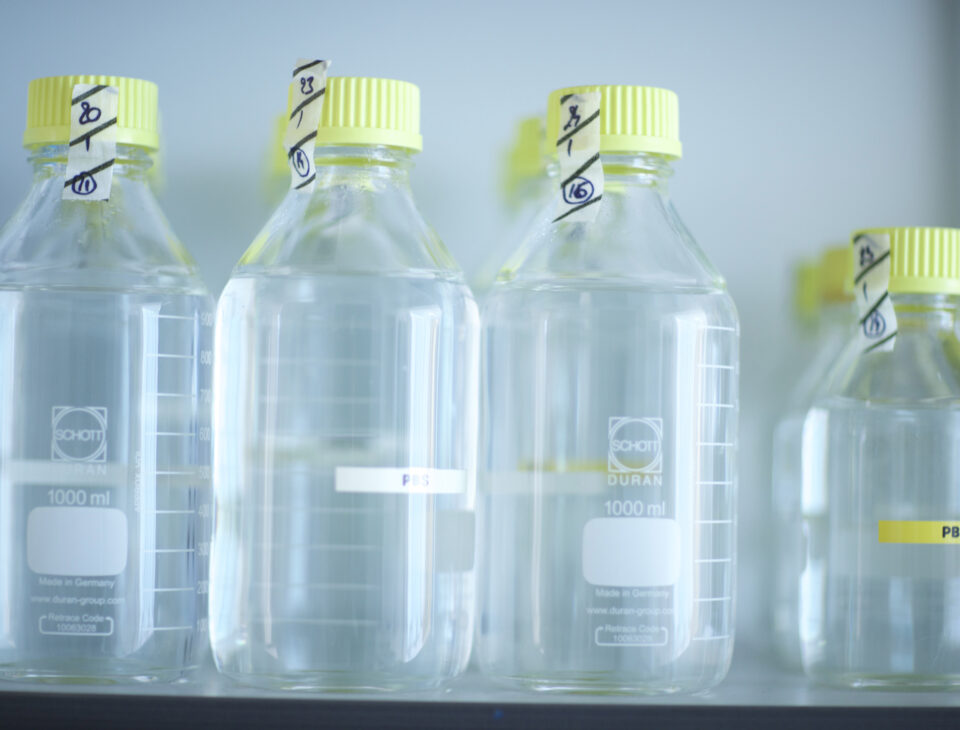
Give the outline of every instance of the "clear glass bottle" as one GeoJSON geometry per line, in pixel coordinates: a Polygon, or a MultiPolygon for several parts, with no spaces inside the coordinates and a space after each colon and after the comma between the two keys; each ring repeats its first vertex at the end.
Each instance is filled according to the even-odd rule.
{"type": "Polygon", "coordinates": [[[238,265],[220,300],[217,323],[215,487],[217,508],[211,616],[212,643],[219,670],[245,683],[297,689],[384,689],[432,687],[460,673],[468,661],[475,609],[474,520],[479,327],[477,310],[460,270],[417,210],[408,185],[412,154],[420,149],[418,88],[405,82],[363,78],[329,78],[316,148],[317,186],[311,194],[289,193],[238,265]]]}
{"type": "Polygon", "coordinates": [[[513,142],[506,160],[503,184],[503,191],[507,222],[505,234],[486,251],[476,272],[471,281],[472,290],[478,298],[482,298],[493,284],[499,272],[515,249],[517,244],[531,227],[542,209],[551,199],[555,185],[555,172],[545,152],[544,119],[540,116],[533,116],[522,119],[518,124],[513,142]]]}
{"type": "Polygon", "coordinates": [[[799,629],[799,584],[803,563],[801,492],[801,451],[804,420],[813,401],[823,387],[827,374],[850,341],[856,320],[852,296],[849,290],[850,260],[849,246],[828,248],[819,259],[816,280],[816,295],[819,300],[816,333],[808,342],[807,360],[790,393],[783,415],[777,423],[773,433],[770,541],[775,548],[771,556],[769,583],[771,590],[773,644],[779,659],[784,665],[793,668],[801,668],[799,629]]]}
{"type": "Polygon", "coordinates": [[[890,293],[899,329],[892,351],[864,351],[853,327],[847,349],[839,356],[807,416],[803,436],[803,511],[806,548],[801,590],[801,632],[803,665],[809,676],[826,683],[853,687],[904,688],[954,687],[960,684],[960,549],[952,527],[960,517],[960,347],[957,337],[957,297],[960,293],[960,231],[952,229],[894,228],[859,233],[890,235],[890,293]]]}
{"type": "Polygon", "coordinates": [[[646,87],[602,86],[559,90],[550,96],[547,136],[556,139],[560,94],[600,91],[601,156],[606,183],[596,221],[553,224],[554,204],[545,209],[510,267],[504,268],[483,307],[482,406],[483,421],[478,479],[481,492],[481,561],[479,653],[481,669],[494,678],[541,690],[652,693],[701,690],[719,682],[729,667],[734,633],[736,452],[738,400],[738,316],[723,282],[678,218],[667,193],[673,158],[680,157],[675,94],[646,87]]]}
{"type": "Polygon", "coordinates": [[[207,579],[210,522],[210,418],[213,305],[187,252],[173,234],[146,182],[151,150],[156,148],[157,87],[150,82],[115,77],[74,76],[40,79],[30,83],[26,143],[34,170],[33,188],[0,233],[0,563],[0,678],[60,682],[126,682],[176,679],[197,664],[206,645],[207,579]],[[110,85],[118,88],[117,150],[109,201],[63,200],[71,95],[77,83],[110,85]]]}

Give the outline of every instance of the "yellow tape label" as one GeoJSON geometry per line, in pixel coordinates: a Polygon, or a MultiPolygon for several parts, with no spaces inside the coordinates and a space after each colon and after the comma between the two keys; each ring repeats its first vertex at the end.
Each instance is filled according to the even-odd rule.
{"type": "Polygon", "coordinates": [[[960,521],[878,521],[878,535],[880,543],[941,544],[960,544],[960,521]]]}

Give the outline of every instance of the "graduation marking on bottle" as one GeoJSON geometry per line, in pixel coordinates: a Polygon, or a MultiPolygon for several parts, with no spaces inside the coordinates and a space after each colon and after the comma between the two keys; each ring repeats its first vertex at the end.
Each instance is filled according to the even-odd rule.
{"type": "Polygon", "coordinates": [[[313,191],[316,183],[316,172],[314,158],[316,140],[326,88],[326,74],[331,62],[318,59],[298,59],[293,72],[292,97],[293,103],[284,138],[284,142],[291,174],[291,190],[309,193],[313,191]]]}
{"type": "MultiPolygon", "coordinates": [[[[143,448],[137,457],[135,474],[137,510],[156,517],[159,530],[140,548],[154,570],[154,581],[141,584],[141,598],[165,615],[176,616],[184,594],[205,595],[207,582],[206,560],[210,552],[209,523],[212,511],[209,481],[211,473],[210,465],[190,463],[196,448],[208,449],[211,435],[209,424],[199,417],[200,406],[209,402],[209,388],[199,388],[208,381],[213,351],[201,346],[201,334],[206,335],[212,323],[212,313],[183,314],[163,311],[161,307],[144,312],[144,338],[151,343],[142,364],[144,381],[152,386],[146,394],[144,420],[151,425],[144,433],[143,448]],[[185,586],[181,575],[183,565],[195,565],[196,585],[185,586]],[[163,542],[158,537],[163,534],[196,536],[191,543],[163,542]]],[[[171,632],[197,630],[195,625],[149,626],[151,631],[171,632]]]]}
{"type": "MultiPolygon", "coordinates": [[[[733,488],[736,484],[730,477],[729,469],[735,454],[736,442],[730,439],[738,405],[735,387],[736,365],[710,359],[698,363],[698,387],[700,394],[697,404],[700,416],[697,445],[703,467],[696,485],[712,496],[703,500],[710,508],[694,518],[694,523],[704,534],[694,554],[694,565],[698,571],[710,571],[709,576],[700,575],[704,586],[729,584],[727,577],[733,570],[733,516],[722,500],[713,499],[718,489],[733,488]]],[[[728,635],[715,633],[716,612],[726,613],[732,610],[733,596],[725,591],[694,596],[696,625],[691,641],[715,641],[729,639],[728,635]]],[[[729,340],[737,335],[737,328],[723,325],[700,325],[703,350],[730,351],[735,347],[729,340]]]]}
{"type": "Polygon", "coordinates": [[[62,195],[62,200],[104,201],[109,199],[116,156],[116,147],[119,91],[117,87],[91,84],[77,84],[72,88],[70,136],[64,185],[62,195]]]}

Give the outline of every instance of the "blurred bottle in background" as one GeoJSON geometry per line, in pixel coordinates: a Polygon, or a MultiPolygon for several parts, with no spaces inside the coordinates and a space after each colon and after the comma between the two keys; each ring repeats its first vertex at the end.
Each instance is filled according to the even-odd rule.
{"type": "Polygon", "coordinates": [[[828,248],[816,263],[803,262],[796,270],[794,301],[794,340],[803,347],[790,349],[796,354],[785,366],[784,381],[794,383],[773,433],[771,509],[769,544],[775,547],[766,566],[770,572],[769,591],[771,623],[776,654],[783,663],[792,668],[800,668],[799,615],[799,582],[802,569],[801,457],[803,423],[811,403],[824,386],[827,373],[855,332],[856,320],[850,288],[850,254],[847,245],[828,248]]]}
{"type": "Polygon", "coordinates": [[[859,326],[848,329],[847,344],[834,360],[803,425],[802,490],[805,559],[801,584],[801,649],[805,672],[817,681],[847,687],[920,689],[960,687],[960,342],[957,335],[957,311],[960,294],[960,230],[941,228],[889,228],[858,231],[852,238],[859,326]],[[873,274],[888,265],[886,281],[879,281],[873,274]]]}
{"type": "Polygon", "coordinates": [[[274,118],[269,137],[269,143],[264,155],[262,184],[263,198],[272,209],[278,205],[290,188],[290,171],[286,151],[283,144],[288,118],[286,114],[281,114],[274,118]]]}
{"type": "Polygon", "coordinates": [[[549,163],[550,146],[545,143],[543,116],[532,116],[523,119],[517,124],[512,142],[504,159],[501,180],[503,198],[507,224],[503,234],[485,253],[471,281],[472,288],[476,296],[481,297],[488,291],[508,257],[517,250],[523,238],[544,206],[550,203],[554,187],[551,181],[551,167],[549,163]]]}

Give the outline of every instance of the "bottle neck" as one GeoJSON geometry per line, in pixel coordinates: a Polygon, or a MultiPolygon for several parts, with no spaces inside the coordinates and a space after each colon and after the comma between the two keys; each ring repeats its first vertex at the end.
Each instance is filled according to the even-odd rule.
{"type": "Polygon", "coordinates": [[[669,158],[660,155],[648,153],[601,153],[605,184],[605,188],[615,192],[622,190],[646,189],[659,194],[666,194],[668,190],[668,182],[673,173],[672,164],[669,158]]]}
{"type": "Polygon", "coordinates": [[[413,166],[413,151],[409,150],[381,145],[364,146],[346,145],[320,147],[315,148],[314,159],[317,176],[317,187],[345,186],[360,189],[381,189],[385,187],[391,187],[409,191],[409,173],[413,166]]]}
{"type": "Polygon", "coordinates": [[[958,298],[942,294],[890,294],[897,320],[897,328],[900,333],[954,333],[956,329],[958,298]]]}
{"type": "MultiPolygon", "coordinates": [[[[147,173],[153,165],[153,160],[148,150],[133,145],[118,144],[116,150],[116,160],[113,173],[114,182],[129,186],[147,185],[147,173]]],[[[30,149],[28,159],[33,168],[35,184],[56,176],[65,176],[69,146],[65,143],[35,147],[30,149]]]]}

